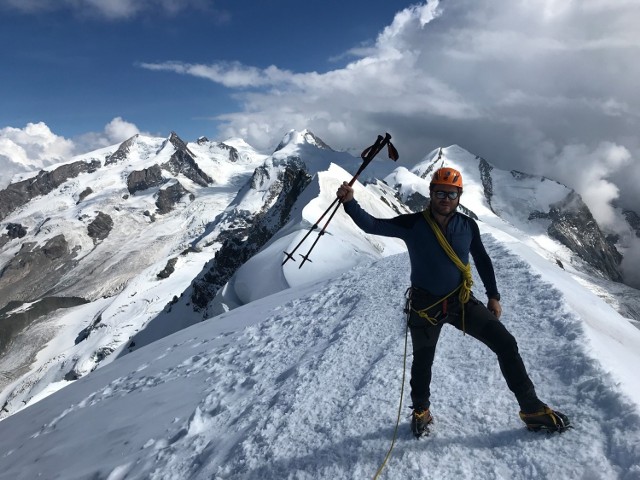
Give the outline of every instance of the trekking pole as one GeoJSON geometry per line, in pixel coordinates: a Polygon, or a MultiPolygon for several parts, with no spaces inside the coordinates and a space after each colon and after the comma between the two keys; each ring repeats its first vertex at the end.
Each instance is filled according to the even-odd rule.
{"type": "Polygon", "coordinates": [[[334,206],[339,200],[337,197],[318,219],[314,224],[307,232],[297,245],[293,249],[290,254],[285,251],[284,253],[286,257],[282,264],[283,265],[290,259],[295,262],[295,258],[293,258],[293,255],[302,244],[309,236],[314,230],[318,228],[319,224],[325,216],[334,206]]]}
{"type": "MultiPolygon", "coordinates": [[[[356,173],[350,181],[348,186],[352,186],[366,167],[373,159],[386,145],[388,148],[388,157],[395,161],[399,158],[398,152],[390,141],[391,135],[387,132],[384,138],[380,134],[375,143],[363,151],[361,155],[363,162],[356,173]]],[[[317,229],[323,218],[333,209],[329,217],[310,248],[306,255],[300,255],[303,259],[299,267],[300,269],[306,261],[310,261],[309,256],[319,239],[325,232],[328,225],[337,211],[342,201],[336,198],[326,210],[322,214],[306,234],[290,253],[284,252],[286,256],[282,264],[283,265],[290,259],[294,260],[293,255],[313,231],[317,229]]]]}

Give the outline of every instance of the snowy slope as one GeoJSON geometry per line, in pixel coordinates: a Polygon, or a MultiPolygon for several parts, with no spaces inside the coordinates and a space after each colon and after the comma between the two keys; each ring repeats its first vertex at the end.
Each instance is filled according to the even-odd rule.
{"type": "MultiPolygon", "coordinates": [[[[199,167],[214,181],[205,186],[197,184],[182,172],[173,175],[164,168],[161,173],[168,183],[132,193],[127,189],[127,178],[133,173],[169,162],[178,149],[179,140],[148,137],[138,135],[121,145],[122,156],[109,162],[118,146],[99,150],[73,158],[70,162],[97,160],[104,163],[97,171],[80,175],[67,181],[49,194],[36,197],[3,220],[25,226],[28,236],[8,242],[0,252],[0,265],[4,268],[27,243],[40,245],[63,233],[74,256],[65,272],[46,295],[82,297],[88,304],[82,306],[56,310],[36,323],[29,324],[12,340],[7,353],[0,358],[3,416],[89,372],[127,342],[144,324],[159,313],[172,298],[185,290],[212,255],[212,249],[184,254],[192,240],[202,234],[208,224],[229,204],[257,166],[267,158],[243,143],[236,159],[230,159],[230,149],[224,144],[205,141],[184,145],[197,160],[199,167]],[[172,212],[158,214],[156,203],[160,190],[178,181],[194,196],[183,195],[172,212]],[[99,212],[109,215],[113,222],[113,227],[106,238],[96,241],[87,234],[87,228],[99,212]],[[171,257],[175,259],[175,271],[169,279],[161,280],[157,277],[171,257]],[[90,191],[88,196],[80,198],[80,193],[90,191]]],[[[7,313],[15,314],[32,306],[30,302],[7,313]]]]}
{"type": "MultiPolygon", "coordinates": [[[[264,248],[240,268],[217,297],[216,302],[229,309],[242,305],[287,288],[306,284],[341,273],[366,259],[379,258],[404,251],[404,244],[399,240],[366,235],[354,225],[341,206],[327,227],[326,232],[315,245],[309,261],[301,267],[302,255],[307,253],[318,236],[318,232],[326,223],[333,209],[329,211],[319,223],[319,228],[309,234],[304,242],[300,244],[309,230],[332,204],[338,184],[351,179],[353,174],[334,164],[330,164],[327,169],[318,173],[294,206],[289,223],[279,231],[264,248]],[[291,252],[299,245],[292,259],[281,265],[286,258],[284,252],[291,252]]],[[[382,185],[370,185],[365,188],[359,181],[354,186],[361,202],[372,214],[382,217],[389,217],[402,213],[409,213],[408,209],[394,198],[394,192],[382,185]],[[386,202],[379,201],[381,197],[387,198],[386,202]]]]}
{"type": "MultiPolygon", "coordinates": [[[[366,262],[331,280],[285,290],[170,336],[112,363],[0,423],[0,478],[5,479],[185,479],[236,478],[251,479],[372,478],[391,442],[400,393],[404,338],[402,297],[408,282],[408,259],[405,253],[371,263],[366,262]]],[[[545,260],[534,266],[529,258],[542,258],[523,245],[520,257],[502,242],[485,233],[483,237],[495,264],[503,294],[504,322],[519,341],[521,352],[542,399],[570,415],[576,428],[560,436],[526,432],[517,416],[517,404],[506,387],[492,352],[451,327],[444,328],[434,366],[433,392],[434,434],[418,442],[411,435],[404,407],[398,442],[381,478],[496,479],[633,479],[640,478],[640,394],[636,383],[624,385],[603,366],[587,332],[590,321],[615,329],[621,318],[601,300],[545,260]],[[569,299],[576,293],[594,310],[576,312],[569,299]]],[[[623,341],[638,363],[640,332],[630,326],[623,341]]],[[[603,328],[592,335],[605,341],[608,328],[603,328]]]]}

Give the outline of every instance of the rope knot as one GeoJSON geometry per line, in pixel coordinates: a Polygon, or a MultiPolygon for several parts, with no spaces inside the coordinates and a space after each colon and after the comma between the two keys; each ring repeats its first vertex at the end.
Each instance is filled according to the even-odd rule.
{"type": "Polygon", "coordinates": [[[459,299],[462,304],[466,304],[470,299],[473,283],[470,263],[466,263],[461,270],[463,278],[462,283],[460,288],[459,299]]]}

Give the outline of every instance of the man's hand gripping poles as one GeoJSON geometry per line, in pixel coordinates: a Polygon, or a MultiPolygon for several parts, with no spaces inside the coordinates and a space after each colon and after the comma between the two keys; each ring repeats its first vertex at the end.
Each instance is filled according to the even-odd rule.
{"type": "MultiPolygon", "coordinates": [[[[282,264],[283,265],[290,259],[294,261],[293,255],[313,231],[317,229],[320,223],[327,214],[333,209],[322,229],[318,233],[315,240],[308,251],[306,255],[299,254],[303,259],[299,267],[300,269],[306,261],[312,262],[309,258],[311,252],[321,237],[325,232],[334,215],[335,215],[342,201],[337,197],[318,219],[310,229],[290,253],[284,252],[286,256],[282,264]]],[[[380,134],[375,143],[363,151],[361,155],[363,162],[349,183],[349,186],[352,186],[366,167],[383,148],[387,145],[389,158],[395,161],[399,158],[398,152],[390,141],[391,135],[387,132],[384,138],[380,134]]]]}

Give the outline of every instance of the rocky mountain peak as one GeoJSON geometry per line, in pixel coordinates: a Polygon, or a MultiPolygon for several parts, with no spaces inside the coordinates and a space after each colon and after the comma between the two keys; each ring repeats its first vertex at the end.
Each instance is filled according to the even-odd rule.
{"type": "Polygon", "coordinates": [[[175,151],[171,156],[168,162],[163,163],[161,167],[169,171],[173,175],[182,174],[200,186],[206,186],[213,183],[213,179],[210,177],[201,169],[196,160],[196,155],[189,149],[187,145],[175,132],[171,132],[168,142],[175,147],[175,151]]]}
{"type": "Polygon", "coordinates": [[[597,268],[614,281],[621,282],[623,278],[620,268],[622,257],[611,240],[603,234],[590,211],[579,195],[572,191],[564,200],[551,205],[548,215],[552,222],[548,229],[549,236],[556,239],[576,253],[589,264],[597,268]]]}
{"type": "Polygon", "coordinates": [[[139,136],[139,134],[136,134],[131,137],[123,142],[113,154],[109,155],[105,158],[105,166],[108,165],[120,162],[125,159],[128,155],[132,146],[136,140],[139,136]]]}
{"type": "Polygon", "coordinates": [[[188,153],[192,156],[196,156],[189,149],[187,145],[176,133],[172,131],[169,137],[168,141],[178,150],[184,151],[188,153]]]}

